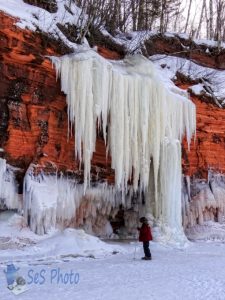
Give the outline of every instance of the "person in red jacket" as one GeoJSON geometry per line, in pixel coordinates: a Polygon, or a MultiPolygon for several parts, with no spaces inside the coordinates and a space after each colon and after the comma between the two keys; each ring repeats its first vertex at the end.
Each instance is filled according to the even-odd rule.
{"type": "Polygon", "coordinates": [[[144,260],[151,260],[151,253],[149,247],[149,241],[153,240],[152,239],[152,236],[150,227],[146,218],[144,217],[143,217],[139,220],[142,225],[140,229],[139,227],[137,228],[139,231],[139,241],[142,242],[143,242],[143,246],[145,257],[141,258],[144,260]]]}

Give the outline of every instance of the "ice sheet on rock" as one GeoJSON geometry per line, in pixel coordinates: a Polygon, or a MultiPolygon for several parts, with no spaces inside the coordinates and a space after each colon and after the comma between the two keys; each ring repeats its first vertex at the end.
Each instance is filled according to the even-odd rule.
{"type": "Polygon", "coordinates": [[[59,226],[63,228],[71,226],[76,227],[82,226],[88,233],[93,233],[97,235],[108,237],[112,234],[112,229],[108,219],[109,216],[113,217],[118,211],[121,204],[128,209],[132,207],[131,198],[134,192],[131,186],[128,193],[124,195],[113,186],[105,183],[99,184],[93,187],[86,188],[85,196],[83,192],[83,184],[78,184],[73,180],[68,179],[64,177],[48,176],[41,174],[35,176],[32,171],[32,166],[27,171],[24,182],[24,216],[32,230],[39,234],[47,233],[51,228],[59,226]]]}
{"type": "MultiPolygon", "coordinates": [[[[224,218],[225,214],[225,180],[224,175],[216,173],[209,172],[209,176],[208,181],[204,180],[194,181],[196,182],[191,183],[192,196],[184,189],[182,196],[182,203],[183,223],[186,233],[191,234],[193,239],[194,231],[198,232],[198,239],[200,235],[200,226],[203,226],[203,232],[207,222],[207,229],[210,224],[218,223],[222,226],[225,220],[224,218]]],[[[207,235],[205,232],[203,236],[207,235]]]]}
{"type": "Polygon", "coordinates": [[[225,225],[224,223],[220,223],[213,221],[204,221],[204,223],[200,225],[196,224],[195,226],[189,227],[185,229],[185,233],[189,240],[196,241],[202,240],[200,241],[212,241],[225,242],[225,225]]]}
{"type": "Polygon", "coordinates": [[[15,180],[13,171],[7,163],[5,159],[0,158],[0,206],[4,209],[5,207],[9,209],[21,209],[22,204],[19,200],[18,194],[17,191],[17,184],[15,180]]]}
{"type": "Polygon", "coordinates": [[[161,207],[161,212],[158,218],[161,218],[162,222],[172,228],[178,228],[182,222],[181,217],[181,155],[181,146],[179,140],[169,140],[167,137],[164,141],[161,152],[160,175],[160,190],[161,194],[160,197],[161,202],[160,209],[161,207]]]}

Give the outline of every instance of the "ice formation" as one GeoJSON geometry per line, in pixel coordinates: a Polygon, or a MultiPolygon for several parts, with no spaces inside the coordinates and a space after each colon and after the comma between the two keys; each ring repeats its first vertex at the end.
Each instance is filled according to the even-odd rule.
{"type": "Polygon", "coordinates": [[[1,158],[0,159],[0,208],[4,209],[5,207],[9,209],[20,209],[22,204],[19,200],[17,192],[17,185],[14,176],[13,170],[6,164],[6,160],[1,158]]]}
{"type": "Polygon", "coordinates": [[[185,231],[187,237],[192,240],[215,240],[224,241],[224,232],[225,210],[225,175],[209,171],[208,180],[198,180],[196,179],[191,181],[189,177],[184,177],[183,183],[182,204],[183,224],[185,231]]]}
{"type": "Polygon", "coordinates": [[[183,219],[183,223],[185,229],[193,227],[197,225],[205,225],[205,223],[211,221],[215,221],[221,223],[224,221],[225,211],[225,179],[224,175],[215,173],[209,172],[208,180],[197,180],[193,183],[191,189],[190,186],[191,182],[189,177],[184,178],[182,198],[183,208],[182,207],[183,219]],[[191,195],[190,190],[193,190],[191,195]]]}
{"type": "Polygon", "coordinates": [[[109,216],[114,217],[118,211],[120,204],[123,204],[126,209],[133,208],[131,201],[133,193],[131,186],[128,193],[125,197],[113,185],[109,186],[105,183],[99,184],[94,187],[88,187],[84,196],[83,191],[83,184],[78,184],[73,180],[60,176],[47,176],[42,173],[35,175],[33,171],[35,166],[31,165],[26,174],[24,182],[24,216],[33,231],[39,234],[47,233],[51,227],[61,226],[62,228],[70,226],[77,227],[82,226],[87,232],[102,236],[110,236],[112,233],[112,229],[108,219],[109,216]]]}
{"type": "Polygon", "coordinates": [[[112,159],[112,167],[115,171],[116,189],[127,192],[128,180],[132,181],[134,191],[139,189],[146,192],[149,186],[151,167],[153,166],[152,174],[154,178],[154,191],[153,195],[155,204],[154,215],[169,227],[181,229],[181,160],[180,143],[183,135],[186,134],[188,145],[195,130],[196,123],[195,114],[195,106],[179,89],[170,90],[165,84],[152,63],[142,56],[138,55],[128,57],[122,61],[107,61],[92,51],[84,51],[79,53],[52,59],[57,71],[57,76],[61,76],[61,89],[67,95],[68,113],[69,126],[74,126],[75,132],[75,150],[76,156],[84,165],[84,192],[90,185],[90,175],[91,159],[96,145],[96,127],[100,128],[103,132],[104,139],[112,159]]]}
{"type": "Polygon", "coordinates": [[[107,61],[91,50],[52,59],[57,71],[57,75],[61,77],[61,89],[67,95],[68,113],[68,134],[72,133],[71,129],[74,125],[75,137],[75,153],[78,160],[84,164],[84,185],[78,184],[71,180],[56,176],[45,176],[41,174],[35,176],[31,167],[27,172],[24,183],[24,208],[25,216],[33,231],[42,234],[57,224],[78,226],[83,225],[88,232],[104,235],[109,235],[112,230],[107,218],[116,214],[121,203],[126,210],[124,215],[126,226],[130,228],[131,233],[139,215],[132,212],[147,213],[152,213],[154,217],[168,228],[181,230],[181,159],[180,142],[185,133],[189,144],[195,129],[195,106],[180,90],[167,88],[154,66],[150,61],[139,55],[128,57],[122,61],[107,61]],[[95,147],[97,130],[101,130],[108,150],[111,156],[111,165],[115,172],[115,186],[110,186],[105,183],[93,187],[90,181],[91,160],[95,147]],[[152,196],[145,199],[145,212],[140,199],[134,205],[133,201],[136,192],[152,196]]]}
{"type": "Polygon", "coordinates": [[[127,57],[124,61],[114,62],[108,62],[93,51],[87,51],[80,53],[52,59],[57,71],[57,75],[61,77],[61,89],[67,96],[69,122],[75,125],[75,150],[77,158],[84,163],[84,173],[85,189],[90,183],[90,162],[96,145],[96,124],[101,127],[112,158],[112,167],[115,171],[116,186],[126,191],[128,179],[133,178],[133,186],[136,191],[139,185],[144,190],[148,187],[149,177],[150,159],[154,160],[154,175],[157,181],[160,161],[160,149],[165,137],[180,140],[185,132],[189,144],[195,129],[195,105],[185,97],[174,93],[165,87],[154,66],[150,61],[139,55],[127,57]]]}
{"type": "Polygon", "coordinates": [[[181,203],[180,199],[181,191],[181,177],[182,173],[181,168],[181,146],[179,140],[172,140],[165,138],[161,148],[160,173],[160,202],[157,207],[156,214],[156,219],[161,219],[162,223],[167,224],[172,228],[179,228],[182,222],[181,213],[181,203]]]}

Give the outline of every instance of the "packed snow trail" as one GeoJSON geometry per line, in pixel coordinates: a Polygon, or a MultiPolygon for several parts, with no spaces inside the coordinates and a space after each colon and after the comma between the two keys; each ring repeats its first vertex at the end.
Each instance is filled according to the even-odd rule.
{"type": "MultiPolygon", "coordinates": [[[[79,273],[80,277],[79,283],[75,285],[51,284],[46,280],[46,284],[31,284],[28,291],[18,296],[18,299],[25,300],[36,300],[41,298],[48,300],[62,299],[93,300],[135,300],[139,299],[156,300],[225,300],[225,272],[223,267],[225,263],[225,244],[222,243],[205,242],[201,243],[194,243],[189,247],[182,250],[178,250],[151,243],[151,249],[153,257],[153,261],[143,261],[139,258],[144,254],[140,243],[136,255],[137,259],[133,261],[134,244],[120,244],[120,246],[125,248],[129,253],[119,254],[97,259],[89,259],[79,258],[74,261],[53,263],[49,265],[29,266],[25,263],[17,264],[21,269],[21,274],[25,277],[30,267],[37,272],[44,268],[49,271],[53,268],[60,268],[61,271],[66,272],[75,271],[79,273]]],[[[0,270],[0,299],[9,300],[16,299],[6,287],[6,281],[3,269],[6,267],[1,265],[0,270]]]]}

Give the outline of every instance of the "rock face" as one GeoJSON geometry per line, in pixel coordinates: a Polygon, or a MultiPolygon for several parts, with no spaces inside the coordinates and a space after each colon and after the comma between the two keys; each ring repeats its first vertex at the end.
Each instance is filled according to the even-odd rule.
{"type": "MultiPolygon", "coordinates": [[[[27,30],[22,30],[15,25],[16,20],[0,12],[0,68],[1,72],[0,93],[0,101],[1,105],[0,118],[0,147],[5,150],[1,153],[1,157],[6,159],[8,163],[16,167],[21,168],[17,179],[21,179],[31,163],[42,165],[46,172],[52,172],[56,170],[65,172],[74,173],[82,181],[82,167],[79,171],[79,166],[74,154],[74,137],[67,137],[67,131],[68,126],[67,117],[67,108],[65,96],[60,92],[60,84],[56,80],[55,72],[49,60],[46,56],[53,55],[61,55],[69,52],[69,49],[57,47],[56,41],[50,39],[45,40],[43,36],[27,30]]],[[[106,178],[109,182],[113,182],[113,172],[110,167],[110,158],[106,160],[106,151],[103,139],[99,136],[96,147],[96,152],[93,158],[92,167],[93,181],[97,175],[99,181],[106,178]]],[[[114,58],[116,54],[108,52],[108,57],[114,58]]]]}
{"type": "MultiPolygon", "coordinates": [[[[57,47],[56,41],[48,39],[39,34],[18,28],[15,24],[16,20],[1,12],[0,17],[1,22],[0,29],[0,67],[1,71],[0,94],[1,107],[0,118],[0,147],[6,150],[0,154],[11,164],[25,171],[31,163],[39,164],[49,168],[49,171],[56,168],[65,172],[69,170],[75,171],[79,177],[82,173],[74,156],[74,137],[67,138],[67,107],[65,97],[60,91],[60,86],[55,77],[55,72],[46,56],[51,55],[60,55],[69,52],[69,49],[57,47]]],[[[225,149],[224,145],[225,119],[225,111],[194,96],[192,98],[197,108],[197,128],[196,141],[192,143],[190,153],[184,143],[183,152],[183,169],[185,174],[192,175],[199,178],[207,176],[208,167],[225,172],[225,149]]],[[[96,152],[93,159],[93,175],[99,173],[100,177],[113,181],[113,172],[110,168],[110,158],[107,162],[105,157],[106,150],[103,140],[99,136],[96,148],[96,152]]],[[[151,54],[162,51],[169,53],[176,50],[174,48],[178,42],[174,44],[169,40],[153,40],[154,47],[149,50],[151,54]]],[[[98,52],[106,58],[115,59],[121,58],[120,54],[102,47],[98,47],[98,52]]],[[[205,59],[206,66],[216,65],[217,58],[205,59]]],[[[178,82],[178,84],[187,89],[187,86],[178,82]]]]}
{"type": "Polygon", "coordinates": [[[183,149],[183,170],[186,175],[194,176],[196,178],[207,178],[208,174],[208,170],[217,172],[218,171],[224,173],[225,171],[225,113],[224,109],[219,108],[211,103],[207,103],[201,100],[195,96],[191,96],[192,99],[196,106],[197,112],[197,120],[196,118],[197,126],[196,139],[192,142],[191,147],[191,151],[189,152],[185,143],[183,149]]]}
{"type": "MultiPolygon", "coordinates": [[[[0,89],[0,146],[1,150],[0,157],[4,158],[13,166],[19,168],[16,175],[21,188],[20,193],[22,192],[22,183],[24,175],[30,164],[39,164],[46,173],[51,173],[57,171],[73,175],[82,183],[83,177],[83,172],[74,156],[74,137],[67,137],[68,127],[66,97],[61,93],[59,82],[56,82],[55,72],[47,56],[68,54],[71,50],[55,40],[41,34],[18,28],[15,24],[17,20],[0,12],[0,70],[1,74],[0,89]]],[[[182,148],[183,160],[183,173],[195,179],[207,178],[209,169],[225,172],[225,111],[205,99],[201,99],[195,96],[190,96],[197,107],[197,126],[196,139],[192,143],[189,152],[185,140],[182,148]]],[[[92,180],[98,182],[106,179],[110,183],[114,183],[114,173],[110,166],[110,158],[106,159],[106,147],[99,132],[96,146],[96,150],[92,162],[92,180]]],[[[203,65],[211,67],[224,68],[224,52],[216,53],[212,49],[207,53],[195,45],[190,44],[193,50],[188,57],[203,65]]],[[[148,41],[145,45],[149,55],[160,53],[175,53],[183,50],[179,41],[173,39],[164,39],[155,37],[152,41],[148,41]]],[[[109,50],[104,45],[98,48],[98,52],[107,59],[120,59],[122,54],[113,49],[109,50]]],[[[176,83],[181,87],[187,89],[189,85],[181,80],[176,83]]],[[[186,58],[188,54],[183,54],[186,58]]]]}
{"type": "Polygon", "coordinates": [[[177,56],[189,59],[198,63],[204,66],[224,70],[225,68],[225,49],[219,49],[215,47],[203,44],[196,44],[193,40],[186,38],[188,37],[183,38],[179,35],[171,36],[163,36],[157,34],[157,35],[153,36],[148,40],[145,41],[145,49],[148,55],[160,54],[164,54],[177,56]]]}

